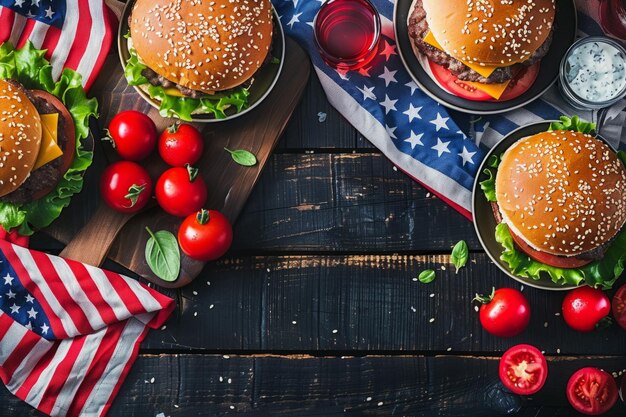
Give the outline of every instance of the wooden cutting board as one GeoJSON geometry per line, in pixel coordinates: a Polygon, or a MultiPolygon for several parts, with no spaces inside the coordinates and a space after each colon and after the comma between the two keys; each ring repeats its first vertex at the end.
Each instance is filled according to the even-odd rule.
{"type": "MultiPolygon", "coordinates": [[[[268,97],[254,110],[236,119],[219,123],[195,124],[205,137],[205,149],[202,159],[196,164],[208,187],[208,201],[205,207],[221,211],[234,223],[248,198],[262,170],[302,95],[310,73],[310,67],[307,55],[293,40],[286,38],[286,46],[284,67],[277,83],[268,97]],[[237,165],[223,147],[249,150],[257,156],[258,164],[253,167],[244,167],[237,165]]],[[[62,253],[65,257],[100,266],[106,256],[157,285],[169,288],[176,288],[190,283],[202,270],[204,263],[192,260],[182,254],[181,274],[175,282],[165,282],[154,276],[145,261],[145,247],[148,237],[146,226],[154,231],[167,229],[175,234],[182,219],[171,216],[154,206],[134,216],[115,212],[103,204],[99,204],[85,225],[80,224],[80,211],[95,206],[94,199],[99,197],[97,179],[102,168],[95,166],[90,170],[97,170],[97,176],[92,171],[81,196],[76,196],[72,204],[52,226],[46,229],[46,233],[68,245],[62,253]]],[[[163,118],[127,84],[117,55],[110,55],[90,93],[98,98],[100,106],[100,128],[105,127],[113,116],[123,110],[135,109],[147,113],[155,122],[160,132],[175,120],[163,118]]],[[[156,183],[157,176],[167,168],[156,154],[141,163],[147,168],[156,183]]],[[[115,159],[115,155],[109,154],[109,160],[115,159]]],[[[95,131],[96,138],[101,135],[95,131]]]]}

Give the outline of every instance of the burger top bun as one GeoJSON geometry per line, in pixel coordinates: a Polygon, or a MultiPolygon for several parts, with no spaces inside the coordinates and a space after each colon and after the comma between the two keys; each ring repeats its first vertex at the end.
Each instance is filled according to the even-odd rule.
{"type": "Polygon", "coordinates": [[[141,60],[156,73],[173,82],[191,89],[211,93],[235,87],[248,80],[263,64],[271,45],[273,28],[271,0],[137,0],[133,8],[130,21],[130,32],[133,46],[141,60]]]}
{"type": "Polygon", "coordinates": [[[554,0],[423,0],[423,6],[426,12],[426,18],[432,34],[445,51],[458,60],[481,65],[507,66],[525,61],[541,46],[550,34],[555,15],[555,7],[554,0]]]}
{"type": "Polygon", "coordinates": [[[621,229],[626,221],[626,169],[615,153],[604,142],[589,135],[570,131],[548,131],[521,139],[504,153],[496,177],[496,199],[504,220],[515,234],[521,237],[534,249],[560,256],[574,256],[594,249],[610,241],[621,229]]]}
{"type": "Polygon", "coordinates": [[[35,107],[26,95],[25,91],[20,87],[0,79],[0,198],[14,191],[27,179],[36,160],[41,146],[42,130],[41,119],[35,107]]]}

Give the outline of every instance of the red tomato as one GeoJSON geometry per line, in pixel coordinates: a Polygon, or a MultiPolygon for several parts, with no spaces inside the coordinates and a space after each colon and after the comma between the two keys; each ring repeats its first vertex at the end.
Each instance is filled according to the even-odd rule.
{"type": "Polygon", "coordinates": [[[493,291],[491,295],[487,297],[479,295],[474,299],[484,304],[480,308],[479,316],[481,324],[486,331],[498,337],[511,337],[520,334],[527,326],[530,320],[530,306],[526,298],[520,291],[509,288],[501,288],[493,291]]]}
{"type": "Polygon", "coordinates": [[[459,79],[444,67],[429,61],[431,71],[436,80],[450,93],[469,100],[478,101],[502,101],[514,99],[522,94],[530,88],[538,76],[539,70],[539,62],[529,67],[523,67],[519,74],[514,77],[505,90],[499,100],[493,99],[490,95],[459,79]]]}
{"type": "Polygon", "coordinates": [[[207,189],[204,180],[198,174],[198,170],[188,165],[187,167],[178,167],[170,168],[161,175],[156,184],[155,192],[157,201],[162,208],[169,214],[180,217],[185,217],[200,210],[206,202],[207,196],[207,189]]]}
{"type": "Polygon", "coordinates": [[[158,149],[160,156],[168,165],[176,167],[182,167],[188,164],[192,165],[198,161],[203,153],[204,143],[202,136],[198,130],[189,124],[181,124],[177,122],[167,129],[163,131],[159,138],[158,149]]]}
{"type": "Polygon", "coordinates": [[[522,395],[530,395],[539,391],[544,385],[546,381],[548,373],[548,369],[547,362],[543,354],[536,348],[530,345],[525,344],[521,344],[511,348],[505,352],[500,361],[499,368],[499,375],[503,384],[514,393],[522,395]]]}
{"type": "MultiPolygon", "coordinates": [[[[613,315],[618,324],[624,329],[626,329],[626,284],[621,286],[613,297],[612,305],[612,309],[613,315]]],[[[626,378],[623,379],[626,381],[626,378]]]]}
{"type": "Polygon", "coordinates": [[[618,387],[613,377],[609,373],[596,368],[589,367],[581,369],[572,375],[568,382],[566,394],[570,403],[575,409],[581,413],[589,415],[600,415],[610,410],[615,404],[618,398],[618,387]]]}
{"type": "Polygon", "coordinates": [[[567,257],[554,255],[534,249],[521,238],[511,231],[510,232],[512,238],[519,248],[531,258],[539,262],[552,266],[560,268],[579,268],[592,262],[592,260],[585,260],[577,259],[574,257],[567,257]]]}
{"type": "Polygon", "coordinates": [[[596,289],[588,286],[584,286],[573,290],[568,293],[563,300],[562,309],[563,317],[566,323],[573,329],[580,332],[589,332],[595,329],[600,322],[607,317],[611,310],[610,300],[602,290],[596,289]]]}
{"type": "Polygon", "coordinates": [[[153,150],[155,146],[157,137],[157,132],[156,127],[152,119],[145,114],[134,110],[128,110],[117,114],[111,121],[108,126],[107,135],[120,157],[127,160],[138,161],[145,159],[153,150]]]}
{"type": "Polygon", "coordinates": [[[150,199],[152,192],[152,181],[147,171],[142,167],[136,163],[128,161],[119,161],[108,166],[104,171],[100,180],[100,188],[101,194],[106,204],[118,211],[128,213],[134,213],[144,208],[150,199]]]}
{"type": "Polygon", "coordinates": [[[178,232],[178,240],[181,248],[186,255],[194,259],[204,261],[210,261],[218,259],[226,253],[230,247],[233,235],[231,225],[227,218],[218,211],[201,209],[198,213],[190,214],[182,223],[178,232]]]}

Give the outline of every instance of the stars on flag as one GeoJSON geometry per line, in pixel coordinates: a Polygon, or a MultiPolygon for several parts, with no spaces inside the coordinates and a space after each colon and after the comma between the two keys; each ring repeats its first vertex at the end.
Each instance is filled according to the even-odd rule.
{"type": "Polygon", "coordinates": [[[365,85],[364,84],[363,89],[357,87],[357,89],[363,94],[363,98],[364,102],[367,99],[376,100],[376,96],[373,91],[375,87],[373,87],[375,86],[369,87],[365,85]]]}
{"type": "Polygon", "coordinates": [[[300,23],[299,17],[303,14],[302,12],[293,15],[290,20],[287,24],[292,30],[295,23],[300,23]]]}
{"type": "Polygon", "coordinates": [[[423,108],[422,106],[418,107],[414,107],[412,103],[409,103],[409,108],[402,114],[406,114],[409,120],[409,123],[413,121],[416,118],[421,119],[421,117],[419,113],[422,109],[423,108]]]}
{"type": "Polygon", "coordinates": [[[380,55],[385,56],[385,61],[389,61],[390,56],[393,55],[397,55],[396,48],[396,46],[391,44],[384,39],[383,40],[383,45],[384,45],[383,49],[380,53],[380,55]]]}
{"type": "Polygon", "coordinates": [[[42,22],[51,25],[61,28],[64,20],[66,6],[65,1],[49,0],[0,0],[0,7],[8,7],[20,14],[30,19],[34,19],[42,22]]]}
{"type": "Polygon", "coordinates": [[[388,70],[387,66],[384,66],[384,69],[382,74],[377,77],[385,80],[385,86],[388,88],[389,84],[397,82],[395,75],[397,72],[397,70],[391,71],[388,70]]]}
{"type": "Polygon", "coordinates": [[[447,125],[447,121],[450,119],[446,117],[445,118],[441,116],[441,115],[438,111],[437,114],[436,119],[435,119],[429,122],[433,124],[434,124],[436,128],[436,132],[439,132],[440,129],[448,129],[447,125]]]}
{"type": "Polygon", "coordinates": [[[385,108],[385,114],[388,114],[391,110],[396,111],[397,111],[395,104],[398,100],[392,100],[387,96],[389,95],[385,94],[385,100],[379,103],[385,108]]]}
{"type": "Polygon", "coordinates": [[[466,163],[469,163],[473,165],[475,164],[472,158],[477,153],[475,152],[469,152],[467,148],[463,146],[462,152],[458,154],[462,159],[462,163],[464,167],[466,163]]]}
{"type": "Polygon", "coordinates": [[[404,142],[407,142],[411,145],[411,149],[414,149],[416,145],[424,146],[423,142],[421,140],[424,134],[423,133],[417,134],[415,134],[411,129],[410,133],[410,137],[409,138],[404,140],[404,142]]]}
{"type": "Polygon", "coordinates": [[[441,157],[443,153],[450,153],[450,151],[448,148],[450,141],[446,142],[444,142],[439,138],[437,138],[437,144],[431,147],[431,149],[436,150],[438,154],[438,157],[441,157]]]}
{"type": "Polygon", "coordinates": [[[45,17],[49,19],[52,19],[55,13],[52,9],[52,8],[50,5],[45,11],[45,17]]]}
{"type": "Polygon", "coordinates": [[[7,275],[3,278],[4,280],[4,284],[7,285],[11,286],[14,278],[12,277],[7,273],[7,275]]]}

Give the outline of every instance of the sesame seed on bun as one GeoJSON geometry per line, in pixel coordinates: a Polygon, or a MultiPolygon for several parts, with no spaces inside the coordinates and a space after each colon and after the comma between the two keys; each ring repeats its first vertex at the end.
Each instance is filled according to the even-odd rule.
{"type": "Polygon", "coordinates": [[[268,54],[272,40],[273,25],[271,4],[269,0],[137,0],[132,10],[130,25],[132,44],[141,60],[156,73],[170,81],[193,90],[201,91],[209,94],[239,86],[250,78],[260,68],[268,54]]]}
{"type": "Polygon", "coordinates": [[[555,0],[423,0],[427,21],[433,36],[447,53],[458,60],[485,66],[507,66],[526,61],[542,45],[550,35],[555,15],[555,0]]]}
{"type": "Polygon", "coordinates": [[[516,235],[520,237],[534,249],[559,256],[575,256],[595,249],[610,241],[623,227],[626,222],[626,169],[614,151],[602,141],[590,135],[569,131],[548,131],[524,138],[517,142],[504,153],[496,177],[496,197],[503,220],[516,235]]]}
{"type": "Polygon", "coordinates": [[[0,198],[14,191],[24,183],[29,176],[32,168],[35,163],[41,146],[42,132],[41,119],[37,110],[24,91],[20,86],[0,79],[0,198]]]}

